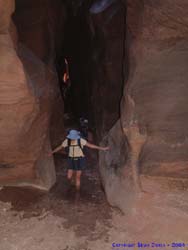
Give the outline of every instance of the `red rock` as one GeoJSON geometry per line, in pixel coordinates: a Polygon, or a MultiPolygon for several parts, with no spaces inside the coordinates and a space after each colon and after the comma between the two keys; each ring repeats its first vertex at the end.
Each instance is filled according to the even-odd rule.
{"type": "MultiPolygon", "coordinates": [[[[133,201],[136,194],[136,187],[141,190],[148,187],[142,181],[146,178],[140,178],[141,174],[145,176],[163,176],[169,189],[173,186],[170,177],[174,177],[181,182],[188,177],[188,129],[188,108],[187,104],[188,88],[187,82],[188,76],[187,66],[188,56],[188,37],[187,33],[188,21],[188,2],[184,0],[178,1],[157,1],[152,0],[148,1],[131,0],[127,2],[127,35],[129,66],[129,71],[128,80],[125,85],[123,97],[121,103],[120,126],[118,122],[110,131],[108,140],[111,146],[111,150],[107,156],[101,155],[101,171],[107,196],[111,203],[119,207],[125,211],[133,201]],[[124,142],[128,145],[121,151],[123,133],[125,137],[124,142]],[[118,158],[113,153],[113,151],[120,153],[118,158]]],[[[155,182],[153,182],[153,192],[155,189],[155,182]]]]}
{"type": "MultiPolygon", "coordinates": [[[[50,141],[50,131],[51,116],[55,108],[57,114],[61,114],[56,124],[57,128],[63,132],[62,120],[63,116],[63,106],[58,85],[58,80],[51,61],[52,57],[48,56],[54,54],[53,40],[48,29],[48,21],[41,29],[46,36],[47,42],[43,40],[45,36],[35,39],[35,32],[27,27],[27,34],[22,35],[18,29],[18,36],[24,45],[17,42],[17,35],[11,21],[10,17],[14,9],[14,1],[6,1],[0,14],[0,65],[1,69],[0,80],[0,115],[1,119],[0,126],[0,160],[1,164],[0,173],[0,185],[30,185],[45,189],[49,189],[54,184],[56,179],[53,158],[48,158],[48,153],[51,147],[50,143],[57,143],[57,137],[50,141]],[[32,40],[32,45],[26,43],[32,40]],[[38,58],[45,59],[45,63],[38,58]],[[30,49],[25,46],[28,45],[30,49]]],[[[28,20],[32,21],[40,19],[41,13],[32,8],[31,9],[19,8],[20,19],[22,14],[26,14],[24,21],[21,25],[26,25],[28,20]],[[30,20],[29,12],[34,19],[30,20]]],[[[26,8],[32,7],[27,0],[26,8]]],[[[17,11],[15,17],[17,28],[19,20],[16,17],[17,11]]]]}

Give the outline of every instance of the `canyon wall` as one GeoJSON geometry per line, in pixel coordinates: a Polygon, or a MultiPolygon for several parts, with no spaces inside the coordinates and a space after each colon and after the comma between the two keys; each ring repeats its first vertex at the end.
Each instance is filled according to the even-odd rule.
{"type": "Polygon", "coordinates": [[[0,80],[0,115],[1,119],[0,124],[0,185],[30,185],[45,189],[49,189],[55,182],[56,177],[53,159],[47,156],[51,147],[50,138],[50,132],[53,132],[52,140],[57,144],[57,133],[60,138],[59,128],[63,133],[62,113],[63,115],[63,106],[58,84],[56,73],[53,66],[55,55],[55,49],[59,49],[60,37],[58,41],[55,36],[63,27],[63,21],[65,17],[63,7],[60,2],[53,3],[53,1],[37,1],[39,2],[17,0],[16,3],[12,0],[4,1],[0,0],[0,65],[1,69],[0,80]],[[52,118],[57,128],[51,131],[50,130],[52,118]],[[60,13],[59,18],[55,16],[60,13]]]}
{"type": "Polygon", "coordinates": [[[103,142],[110,144],[110,150],[108,154],[101,153],[100,159],[101,173],[102,178],[108,198],[111,204],[120,207],[124,212],[135,199],[140,191],[155,191],[160,188],[167,190],[179,188],[183,190],[187,188],[188,167],[188,143],[187,139],[188,135],[188,115],[187,100],[188,88],[187,84],[188,74],[187,68],[188,56],[187,50],[188,46],[188,4],[185,0],[177,1],[155,1],[153,0],[147,1],[127,0],[127,35],[126,40],[127,46],[128,68],[128,79],[125,83],[124,92],[121,104],[121,110],[120,119],[117,123],[111,130],[108,136],[103,142]],[[114,157],[114,151],[121,152],[118,157],[114,157]],[[124,147],[124,153],[121,151],[124,147]]]}
{"type": "Polygon", "coordinates": [[[124,5],[117,1],[116,1],[103,11],[95,13],[95,9],[98,5],[91,6],[88,21],[89,19],[90,26],[92,50],[92,65],[91,88],[91,107],[92,113],[97,129],[97,135],[99,140],[109,131],[119,118],[120,114],[120,102],[122,95],[123,87],[126,75],[126,56],[125,52],[126,20],[126,10],[124,5]]]}

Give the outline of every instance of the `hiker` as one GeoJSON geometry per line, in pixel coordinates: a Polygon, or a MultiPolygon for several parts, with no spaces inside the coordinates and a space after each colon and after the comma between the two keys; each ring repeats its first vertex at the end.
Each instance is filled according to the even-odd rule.
{"type": "Polygon", "coordinates": [[[88,120],[83,117],[82,116],[79,120],[80,126],[80,131],[83,139],[87,140],[88,138],[88,129],[89,131],[88,124],[88,120]]]}
{"type": "Polygon", "coordinates": [[[76,189],[79,190],[80,188],[80,180],[82,172],[85,166],[85,156],[83,152],[84,145],[85,146],[94,149],[96,149],[106,151],[110,148],[108,147],[101,147],[90,143],[84,139],[80,137],[80,132],[76,130],[70,130],[66,138],[62,143],[62,144],[53,150],[50,154],[51,155],[56,152],[57,152],[63,148],[68,148],[68,168],[67,179],[68,179],[70,183],[74,172],[75,174],[76,172],[76,189]]]}

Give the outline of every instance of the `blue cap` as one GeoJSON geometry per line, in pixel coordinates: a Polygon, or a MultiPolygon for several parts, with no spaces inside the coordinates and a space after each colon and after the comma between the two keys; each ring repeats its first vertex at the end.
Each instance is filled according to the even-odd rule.
{"type": "Polygon", "coordinates": [[[80,132],[76,130],[70,130],[68,136],[67,134],[67,138],[73,140],[80,139],[81,137],[80,136],[80,132]]]}

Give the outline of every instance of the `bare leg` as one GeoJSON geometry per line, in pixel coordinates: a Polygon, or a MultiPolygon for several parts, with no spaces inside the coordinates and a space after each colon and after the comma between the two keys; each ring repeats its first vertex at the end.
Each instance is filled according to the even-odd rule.
{"type": "Polygon", "coordinates": [[[76,171],[76,189],[79,190],[80,190],[80,182],[82,171],[80,170],[78,171],[76,171]]]}
{"type": "Polygon", "coordinates": [[[67,175],[67,179],[70,180],[71,180],[73,174],[73,170],[72,169],[68,169],[67,175]]]}

